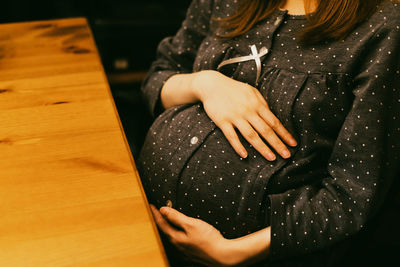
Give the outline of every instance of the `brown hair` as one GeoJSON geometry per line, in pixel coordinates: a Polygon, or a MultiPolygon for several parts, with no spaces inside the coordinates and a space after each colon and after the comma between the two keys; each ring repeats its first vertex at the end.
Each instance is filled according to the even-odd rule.
{"type": "MultiPolygon", "coordinates": [[[[300,43],[305,44],[312,44],[331,39],[336,40],[340,40],[344,38],[361,22],[365,20],[375,12],[377,7],[383,0],[316,0],[316,9],[311,13],[307,11],[307,16],[308,24],[300,34],[300,43]]],[[[217,19],[220,23],[221,28],[228,30],[228,33],[219,36],[221,37],[230,38],[238,36],[250,30],[256,23],[265,19],[272,13],[284,5],[287,0],[243,0],[239,8],[237,13],[230,17],[217,19]]],[[[306,7],[310,5],[310,0],[305,0],[306,7]]]]}

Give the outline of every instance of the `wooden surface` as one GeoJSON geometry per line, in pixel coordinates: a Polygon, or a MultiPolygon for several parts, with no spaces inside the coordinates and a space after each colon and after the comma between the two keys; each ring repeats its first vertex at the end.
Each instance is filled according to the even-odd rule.
{"type": "Polygon", "coordinates": [[[167,262],[138,179],[137,172],[130,154],[95,45],[85,19],[78,18],[52,21],[0,25],[0,266],[165,266],[167,262]]]}

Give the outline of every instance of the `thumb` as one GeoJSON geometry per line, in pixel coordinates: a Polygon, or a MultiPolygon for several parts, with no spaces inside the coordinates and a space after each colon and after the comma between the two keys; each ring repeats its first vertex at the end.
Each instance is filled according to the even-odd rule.
{"type": "Polygon", "coordinates": [[[172,208],[166,207],[162,207],[160,210],[160,212],[166,220],[173,224],[174,225],[184,230],[188,227],[188,225],[192,224],[193,218],[189,217],[178,211],[172,208]]]}

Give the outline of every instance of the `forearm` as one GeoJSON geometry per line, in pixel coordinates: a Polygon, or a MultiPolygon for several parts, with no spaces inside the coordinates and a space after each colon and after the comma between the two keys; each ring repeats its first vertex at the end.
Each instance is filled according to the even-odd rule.
{"type": "Polygon", "coordinates": [[[170,77],[164,84],[161,91],[161,103],[165,109],[175,106],[186,104],[195,103],[200,101],[204,101],[207,95],[214,92],[213,88],[216,86],[231,85],[228,83],[233,81],[233,80],[216,71],[210,70],[204,70],[199,72],[184,74],[176,74],[170,77]]]}
{"type": "Polygon", "coordinates": [[[195,103],[199,100],[194,90],[194,86],[195,79],[198,73],[191,73],[189,74],[177,74],[170,77],[164,84],[161,91],[161,102],[164,108],[167,109],[171,107],[180,105],[184,104],[195,103]]]}

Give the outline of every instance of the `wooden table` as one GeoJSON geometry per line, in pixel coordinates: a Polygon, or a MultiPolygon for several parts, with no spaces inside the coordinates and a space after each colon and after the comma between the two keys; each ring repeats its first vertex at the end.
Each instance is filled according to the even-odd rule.
{"type": "Polygon", "coordinates": [[[0,266],[167,266],[166,258],[146,201],[129,148],[127,144],[90,30],[84,18],[0,25],[0,266]]]}

